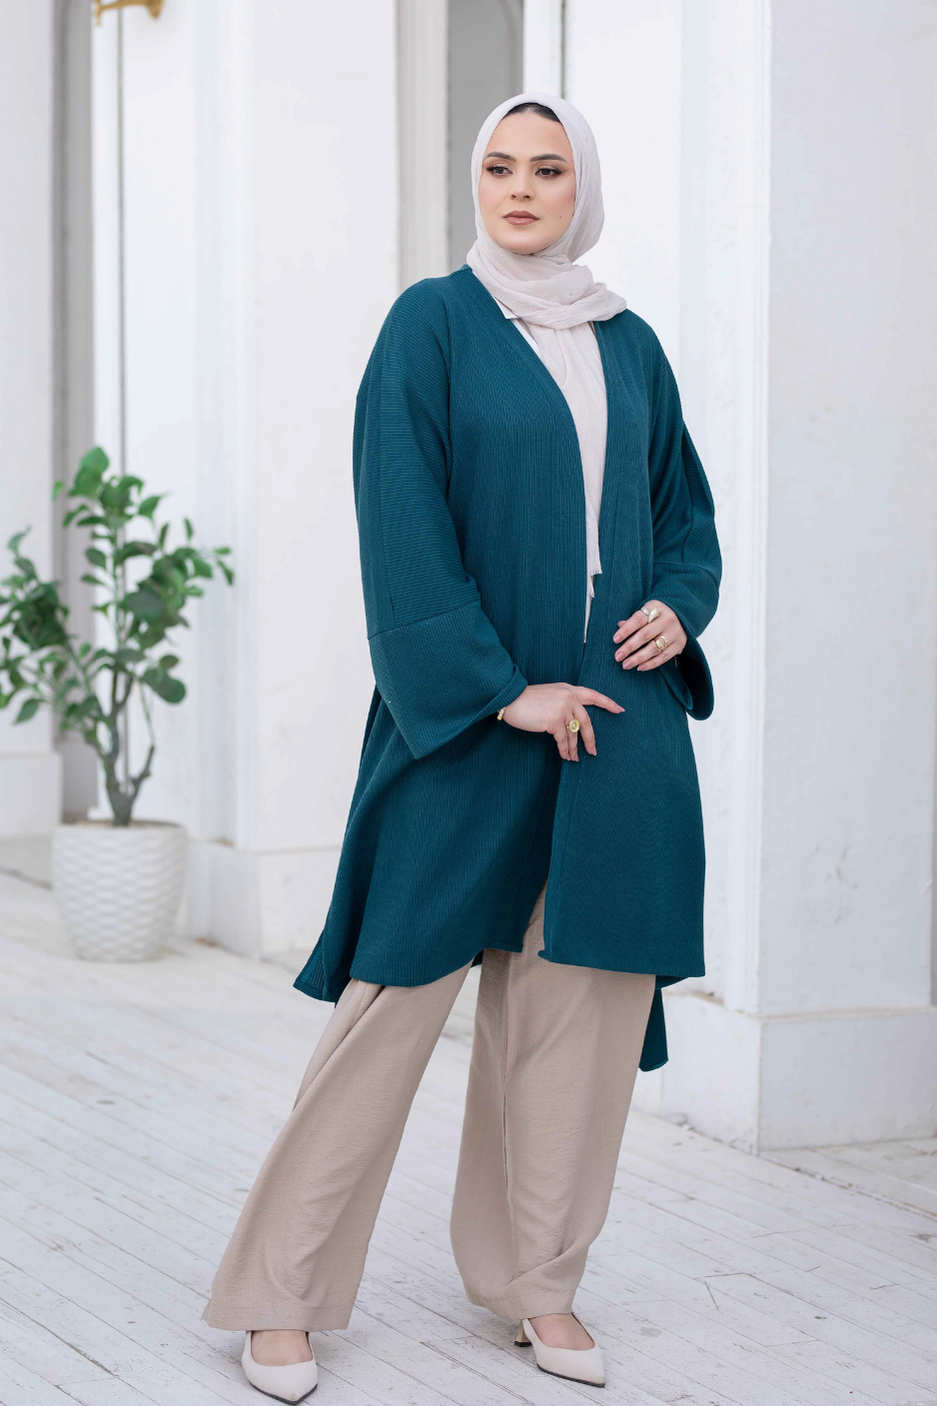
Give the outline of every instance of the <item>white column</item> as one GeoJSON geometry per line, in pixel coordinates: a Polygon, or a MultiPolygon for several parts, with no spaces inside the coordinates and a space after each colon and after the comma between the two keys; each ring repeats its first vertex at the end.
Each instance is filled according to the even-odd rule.
{"type": "Polygon", "coordinates": [[[937,1009],[931,1004],[937,538],[933,328],[937,296],[930,244],[935,218],[935,15],[923,0],[855,7],[722,0],[651,7],[566,0],[567,93],[596,124],[610,216],[592,267],[656,328],[678,373],[688,423],[713,483],[726,566],[723,604],[705,640],[716,678],[717,713],[693,732],[703,787],[709,861],[707,916],[708,976],[667,996],[671,1061],[660,1074],[642,1078],[638,1101],[752,1148],[933,1134],[937,1122],[937,1009]]]}
{"type": "MultiPolygon", "coordinates": [[[[28,6],[5,6],[0,52],[0,188],[6,193],[0,205],[0,324],[5,330],[0,342],[0,423],[3,427],[3,467],[0,500],[0,576],[8,576],[13,564],[5,544],[16,531],[32,528],[22,547],[44,578],[52,574],[53,505],[53,210],[54,124],[53,110],[54,0],[36,0],[28,6]]],[[[61,804],[61,760],[54,750],[52,720],[44,708],[28,724],[13,724],[21,699],[0,713],[0,837],[46,833],[59,820],[61,804]]]]}
{"type": "MultiPolygon", "coordinates": [[[[237,585],[211,584],[179,641],[189,698],[177,709],[158,704],[155,775],[141,794],[139,815],[185,822],[193,838],[187,928],[250,952],[313,944],[324,920],[355,775],[371,687],[352,491],[351,444],[355,393],[379,325],[398,290],[396,113],[394,7],[378,0],[349,7],[209,0],[196,6],[166,5],[158,22],[136,8],[123,12],[123,146],[127,469],[169,495],[163,507],[176,522],[188,513],[205,545],[232,544],[237,585]]],[[[105,226],[113,216],[113,179],[105,170],[100,186],[105,226]]],[[[116,332],[104,301],[98,331],[114,352],[116,332]]],[[[99,44],[113,44],[117,15],[104,16],[99,44]]],[[[105,86],[100,105],[102,152],[108,139],[105,86]]]]}
{"type": "Polygon", "coordinates": [[[564,97],[564,0],[523,0],[523,90],[548,92],[564,97]]]}
{"type": "MultiPolygon", "coordinates": [[[[405,288],[421,278],[442,276],[449,272],[448,186],[449,142],[448,4],[437,0],[396,0],[396,105],[398,117],[399,195],[397,226],[400,288],[405,288]]],[[[388,135],[395,126],[393,113],[389,113],[388,135]]]]}

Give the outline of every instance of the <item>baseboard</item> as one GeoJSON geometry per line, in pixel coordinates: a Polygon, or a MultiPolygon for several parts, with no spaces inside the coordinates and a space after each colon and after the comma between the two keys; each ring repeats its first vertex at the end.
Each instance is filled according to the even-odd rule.
{"type": "Polygon", "coordinates": [[[636,1090],[636,1106],[670,1118],[683,1118],[704,1134],[755,1151],[934,1136],[937,1131],[937,1006],[811,1012],[765,1017],[740,1014],[697,992],[665,994],[670,1062],[636,1090]]]}
{"type": "Polygon", "coordinates": [[[270,955],[292,949],[313,948],[325,921],[338,862],[339,847],[278,852],[256,852],[213,841],[192,840],[190,844],[189,871],[182,920],[183,930],[191,936],[210,938],[231,949],[252,956],[270,955]]]}

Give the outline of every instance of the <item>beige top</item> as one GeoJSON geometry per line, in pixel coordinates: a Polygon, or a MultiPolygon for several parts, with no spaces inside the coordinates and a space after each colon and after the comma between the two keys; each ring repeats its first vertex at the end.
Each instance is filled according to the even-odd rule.
{"type": "MultiPolygon", "coordinates": [[[[566,398],[575,424],[579,441],[585,492],[587,552],[587,571],[584,640],[586,636],[594,591],[593,577],[601,572],[598,532],[605,463],[607,430],[607,406],[605,381],[599,348],[592,321],[581,325],[584,334],[581,349],[584,355],[571,365],[564,383],[558,383],[566,398]]],[[[547,365],[541,347],[521,318],[515,317],[499,302],[505,316],[512,317],[518,329],[547,365]]]]}

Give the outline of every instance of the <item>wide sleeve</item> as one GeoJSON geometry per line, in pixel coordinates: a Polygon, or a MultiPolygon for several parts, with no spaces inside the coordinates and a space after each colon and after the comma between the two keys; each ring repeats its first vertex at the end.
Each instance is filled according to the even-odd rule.
{"type": "Polygon", "coordinates": [[[482,608],[478,585],[465,569],[447,497],[451,460],[448,417],[450,348],[447,311],[439,295],[426,289],[424,280],[400,294],[384,321],[357,395],[353,449],[355,499],[368,638],[376,684],[413,756],[422,758],[518,697],[527,684],[482,608]]]}
{"type": "Polygon", "coordinates": [[[652,598],[669,605],[687,632],[687,644],[674,665],[662,665],[666,675],[674,671],[674,681],[681,683],[684,700],[692,717],[706,719],[713,710],[713,694],[710,670],[698,638],[713,617],[717,606],[722,564],[715,526],[713,498],[700,460],[684,421],[680,398],[672,369],[658,342],[654,379],[652,425],[649,452],[649,468],[654,547],[652,598]]]}

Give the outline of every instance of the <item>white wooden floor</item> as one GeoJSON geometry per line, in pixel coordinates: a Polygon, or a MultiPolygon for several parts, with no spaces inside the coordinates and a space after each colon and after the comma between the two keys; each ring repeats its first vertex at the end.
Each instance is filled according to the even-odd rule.
{"type": "MultiPolygon", "coordinates": [[[[577,1309],[605,1349],[610,1384],[603,1393],[545,1376],[511,1343],[512,1327],[467,1303],[451,1257],[446,1220],[458,1140],[471,1031],[464,1003],[440,1042],[417,1100],[375,1235],[358,1306],[348,1331],[316,1335],[321,1406],[518,1406],[554,1406],[591,1396],[607,1405],[677,1403],[699,1406],[872,1406],[937,1406],[937,1140],[755,1158],[664,1122],[634,1115],[629,1123],[612,1210],[577,1299],[577,1309]]],[[[39,883],[0,874],[0,1001],[4,1010],[0,1078],[0,1398],[4,1406],[144,1406],[201,1406],[262,1401],[239,1376],[240,1335],[213,1332],[199,1318],[213,1271],[253,1176],[288,1109],[317,1034],[332,1008],[293,991],[290,972],[199,944],[181,946],[154,963],[111,967],[78,963],[69,956],[49,892],[39,883]]]]}

